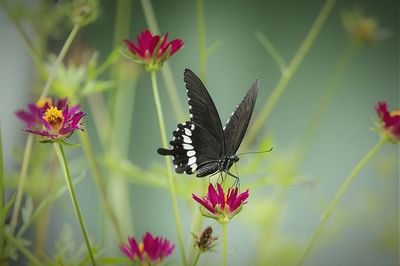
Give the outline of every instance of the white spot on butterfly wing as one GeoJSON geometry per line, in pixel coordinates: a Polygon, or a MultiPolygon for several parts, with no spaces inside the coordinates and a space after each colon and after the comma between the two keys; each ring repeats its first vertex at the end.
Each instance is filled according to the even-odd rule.
{"type": "Polygon", "coordinates": [[[191,150],[187,152],[187,156],[190,157],[194,156],[196,153],[194,150],[191,150]]]}
{"type": "Polygon", "coordinates": [[[191,126],[191,130],[193,131],[195,129],[195,125],[193,123],[191,126]]]}
{"type": "Polygon", "coordinates": [[[197,164],[195,162],[194,164],[190,166],[192,170],[192,172],[195,172],[197,168],[197,164]]]}
{"type": "Polygon", "coordinates": [[[196,163],[196,159],[197,161],[196,157],[190,157],[188,161],[188,165],[192,165],[192,164],[196,163]]]}
{"type": "Polygon", "coordinates": [[[188,136],[192,136],[192,134],[191,130],[187,129],[189,128],[184,128],[185,134],[188,136]]]}
{"type": "Polygon", "coordinates": [[[192,143],[192,142],[191,138],[187,137],[189,136],[183,135],[182,134],[183,140],[186,144],[187,143],[192,143]]]}
{"type": "Polygon", "coordinates": [[[183,145],[182,143],[183,149],[188,150],[192,150],[194,147],[192,145],[183,143],[183,145]]]}
{"type": "Polygon", "coordinates": [[[190,118],[193,118],[193,114],[190,114],[190,118]]]}

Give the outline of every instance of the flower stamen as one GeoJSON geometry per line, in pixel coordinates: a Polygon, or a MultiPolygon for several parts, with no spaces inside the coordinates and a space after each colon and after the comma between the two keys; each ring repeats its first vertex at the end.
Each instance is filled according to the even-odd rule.
{"type": "Polygon", "coordinates": [[[56,107],[52,106],[53,107],[48,108],[45,113],[43,117],[44,120],[47,121],[52,128],[52,130],[56,133],[58,133],[62,126],[64,121],[63,112],[56,107]]]}

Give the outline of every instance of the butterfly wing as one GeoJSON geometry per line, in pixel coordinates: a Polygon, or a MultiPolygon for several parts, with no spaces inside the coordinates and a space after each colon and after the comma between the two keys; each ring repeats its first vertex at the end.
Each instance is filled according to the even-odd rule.
{"type": "Polygon", "coordinates": [[[249,124],[254,108],[258,91],[259,85],[258,80],[255,80],[243,99],[236,109],[231,115],[226,124],[224,128],[223,135],[224,133],[226,152],[227,156],[234,155],[238,149],[242,141],[249,124]]]}
{"type": "Polygon", "coordinates": [[[218,159],[225,153],[225,147],[222,127],[218,113],[212,100],[204,85],[198,77],[190,69],[185,69],[184,76],[184,80],[186,85],[189,105],[190,120],[184,124],[178,124],[178,128],[173,133],[174,136],[170,143],[174,147],[170,150],[161,148],[157,152],[162,155],[170,155],[174,157],[173,162],[175,165],[177,173],[184,173],[191,174],[197,172],[197,177],[202,177],[214,173],[218,170],[218,159]]]}
{"type": "Polygon", "coordinates": [[[216,150],[222,149],[224,153],[225,146],[224,142],[223,131],[220,118],[214,103],[208,92],[199,77],[195,74],[189,69],[185,69],[184,74],[184,80],[186,85],[187,91],[188,100],[190,117],[191,122],[199,126],[205,130],[208,131],[210,136],[215,139],[215,141],[219,143],[219,147],[216,150]]]}

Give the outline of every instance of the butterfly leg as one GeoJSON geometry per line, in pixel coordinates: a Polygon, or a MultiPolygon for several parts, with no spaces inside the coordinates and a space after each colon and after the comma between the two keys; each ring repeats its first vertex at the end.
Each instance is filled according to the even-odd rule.
{"type": "Polygon", "coordinates": [[[225,173],[234,178],[235,178],[235,181],[233,185],[235,187],[240,187],[240,178],[237,176],[233,174],[228,171],[225,171],[225,173]]]}

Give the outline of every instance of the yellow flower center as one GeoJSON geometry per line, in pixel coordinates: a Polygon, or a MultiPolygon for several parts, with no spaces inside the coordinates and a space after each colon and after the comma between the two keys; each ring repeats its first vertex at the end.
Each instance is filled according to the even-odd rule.
{"type": "Polygon", "coordinates": [[[62,111],[57,108],[52,106],[53,107],[48,108],[45,113],[43,117],[43,119],[47,121],[50,125],[55,133],[58,133],[60,129],[62,126],[64,119],[62,111]]]}
{"type": "Polygon", "coordinates": [[[144,249],[144,244],[145,243],[141,242],[138,247],[139,248],[139,252],[142,253],[143,253],[144,249]]]}
{"type": "Polygon", "coordinates": [[[390,112],[390,115],[393,116],[400,116],[400,110],[398,110],[390,112]]]}
{"type": "Polygon", "coordinates": [[[44,107],[47,102],[49,106],[50,106],[54,105],[52,103],[52,98],[48,97],[41,99],[36,102],[36,106],[39,108],[40,108],[44,107]]]}

